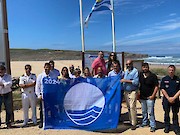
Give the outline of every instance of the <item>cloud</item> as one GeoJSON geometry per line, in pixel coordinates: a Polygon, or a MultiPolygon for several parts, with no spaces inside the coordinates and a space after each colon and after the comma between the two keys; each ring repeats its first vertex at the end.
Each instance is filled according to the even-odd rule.
{"type": "Polygon", "coordinates": [[[144,0],[135,0],[137,1],[133,0],[115,0],[114,3],[115,9],[119,9],[119,12],[116,14],[138,14],[136,13],[143,12],[145,10],[155,8],[153,7],[158,7],[165,3],[166,0],[148,0],[150,1],[144,0]]]}
{"type": "Polygon", "coordinates": [[[178,17],[179,18],[170,19],[157,23],[151,26],[148,26],[148,28],[141,31],[141,32],[127,36],[126,38],[125,36],[125,39],[136,38],[140,37],[142,38],[143,36],[147,36],[159,34],[165,32],[176,30],[180,28],[180,18],[178,17]]]}
{"type": "Polygon", "coordinates": [[[117,44],[128,46],[127,45],[129,46],[136,45],[142,45],[154,43],[165,41],[167,41],[171,39],[173,39],[180,38],[180,34],[172,34],[174,35],[170,34],[172,35],[164,35],[156,36],[148,38],[144,38],[131,40],[126,40],[122,41],[124,40],[118,41],[117,40],[117,44]]]}
{"type": "Polygon", "coordinates": [[[173,13],[169,14],[169,16],[173,17],[177,15],[177,13],[173,13]]]}

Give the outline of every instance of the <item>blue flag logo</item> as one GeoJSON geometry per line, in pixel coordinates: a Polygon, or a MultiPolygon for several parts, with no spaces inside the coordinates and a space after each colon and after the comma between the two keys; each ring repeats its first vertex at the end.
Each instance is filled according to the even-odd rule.
{"type": "Polygon", "coordinates": [[[82,82],[84,83],[79,83],[70,88],[65,97],[64,102],[64,106],[66,113],[68,116],[75,124],[80,125],[88,125],[94,122],[101,114],[104,108],[105,102],[105,98],[103,94],[99,88],[91,84],[82,82]],[[73,96],[74,95],[76,96],[73,96]]]}
{"type": "Polygon", "coordinates": [[[44,125],[44,129],[74,129],[93,130],[91,131],[106,129],[111,129],[116,128],[118,124],[121,107],[121,98],[120,79],[120,75],[115,77],[107,77],[102,79],[100,78],[78,78],[67,80],[62,80],[46,78],[43,79],[44,115],[44,119],[45,121],[44,125]]]}

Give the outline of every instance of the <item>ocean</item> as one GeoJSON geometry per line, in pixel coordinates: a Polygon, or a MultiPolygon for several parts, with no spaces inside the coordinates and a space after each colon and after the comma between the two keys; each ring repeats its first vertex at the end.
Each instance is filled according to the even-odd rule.
{"type": "Polygon", "coordinates": [[[143,58],[144,62],[147,62],[151,64],[157,64],[170,65],[171,64],[176,65],[180,65],[180,54],[178,55],[172,55],[174,56],[166,55],[160,56],[156,55],[147,57],[148,58],[143,58]]]}

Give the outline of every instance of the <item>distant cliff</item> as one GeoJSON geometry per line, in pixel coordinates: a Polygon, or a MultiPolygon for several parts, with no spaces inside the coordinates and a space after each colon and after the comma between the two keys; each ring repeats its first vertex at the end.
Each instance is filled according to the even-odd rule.
{"type": "MultiPolygon", "coordinates": [[[[81,58],[81,51],[62,50],[58,50],[44,49],[36,49],[38,50],[30,49],[10,49],[10,57],[11,61],[38,61],[55,60],[80,60],[81,58]]],[[[146,57],[149,55],[143,54],[139,54],[125,53],[125,57],[128,58],[139,58],[146,57]]],[[[98,53],[98,51],[92,51],[94,52],[98,53]]],[[[92,52],[91,50],[90,52],[92,52]]]]}

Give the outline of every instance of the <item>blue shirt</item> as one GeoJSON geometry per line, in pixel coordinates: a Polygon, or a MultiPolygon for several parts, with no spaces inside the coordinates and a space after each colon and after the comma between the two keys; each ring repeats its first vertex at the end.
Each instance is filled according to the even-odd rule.
{"type": "Polygon", "coordinates": [[[122,79],[124,75],[124,73],[125,72],[121,71],[118,73],[117,73],[113,70],[109,72],[108,75],[109,76],[115,76],[120,75],[121,77],[122,79]]]}
{"type": "MultiPolygon", "coordinates": [[[[124,76],[124,72],[122,70],[118,73],[117,73],[113,70],[109,72],[108,75],[109,76],[115,76],[120,75],[121,78],[125,77],[124,76]]],[[[121,90],[125,90],[123,88],[122,82],[121,85],[121,90]]]]}
{"type": "Polygon", "coordinates": [[[59,70],[55,69],[51,70],[50,73],[51,71],[53,75],[56,79],[59,75],[60,77],[60,73],[59,70]]]}
{"type": "Polygon", "coordinates": [[[130,80],[133,82],[131,83],[125,83],[127,82],[123,83],[124,90],[127,91],[133,91],[138,89],[139,82],[138,71],[136,68],[132,68],[134,69],[130,71],[128,70],[125,71],[124,79],[126,80],[130,80]]]}

